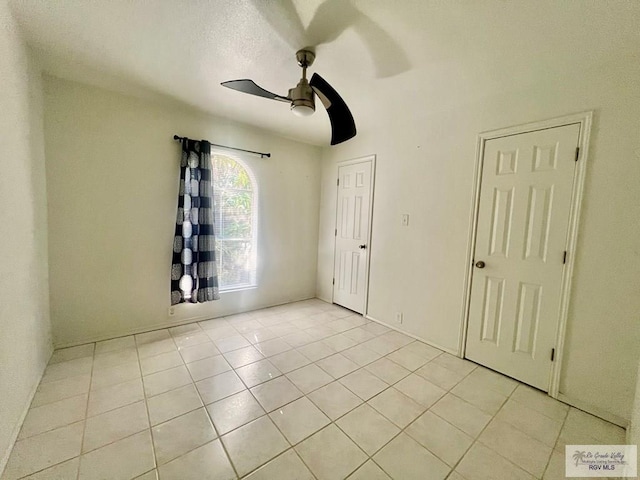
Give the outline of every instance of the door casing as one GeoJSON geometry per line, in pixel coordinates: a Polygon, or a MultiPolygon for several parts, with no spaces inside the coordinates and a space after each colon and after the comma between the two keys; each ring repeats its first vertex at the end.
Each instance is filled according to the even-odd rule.
{"type": "MultiPolygon", "coordinates": [[[[336,167],[336,179],[338,178],[338,174],[340,167],[367,162],[371,162],[371,182],[368,217],[369,223],[369,228],[367,233],[366,242],[367,247],[365,251],[366,260],[366,264],[364,292],[364,304],[362,307],[362,315],[366,317],[368,313],[369,281],[371,254],[371,244],[373,225],[374,193],[375,187],[376,159],[376,155],[372,154],[367,156],[337,162],[336,167]]],[[[336,183],[336,200],[334,229],[337,229],[338,217],[338,187],[336,183]]],[[[334,235],[334,237],[333,277],[335,281],[336,239],[334,235]]],[[[334,295],[335,285],[332,285],[331,296],[331,301],[334,302],[334,295]]]]}
{"type": "Polygon", "coordinates": [[[558,397],[568,313],[569,309],[572,275],[575,263],[580,214],[584,188],[589,145],[589,140],[593,116],[593,110],[554,118],[480,133],[477,139],[475,168],[473,182],[472,206],[469,222],[469,232],[463,293],[463,310],[459,335],[458,357],[464,358],[465,354],[471,295],[471,287],[473,268],[473,257],[475,249],[478,216],[485,142],[492,139],[580,123],[580,130],[578,142],[579,154],[575,170],[572,190],[568,232],[566,241],[567,261],[562,273],[558,327],[556,338],[556,348],[548,394],[554,398],[558,397]]]}

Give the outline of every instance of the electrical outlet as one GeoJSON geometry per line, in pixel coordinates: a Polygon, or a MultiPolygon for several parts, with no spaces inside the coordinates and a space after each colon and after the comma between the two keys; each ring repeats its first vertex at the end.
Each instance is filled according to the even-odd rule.
{"type": "Polygon", "coordinates": [[[168,316],[174,316],[175,314],[175,308],[176,307],[172,306],[168,308],[168,316]]]}
{"type": "Polygon", "coordinates": [[[403,313],[401,312],[396,312],[395,316],[396,320],[396,323],[402,324],[403,322],[403,313]]]}
{"type": "Polygon", "coordinates": [[[404,226],[409,226],[409,214],[402,214],[401,221],[401,225],[404,226]]]}

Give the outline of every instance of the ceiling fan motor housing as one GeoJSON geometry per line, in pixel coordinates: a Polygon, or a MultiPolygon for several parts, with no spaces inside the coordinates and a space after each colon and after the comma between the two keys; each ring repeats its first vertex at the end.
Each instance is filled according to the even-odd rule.
{"type": "Polygon", "coordinates": [[[300,80],[297,86],[289,90],[288,96],[291,100],[291,109],[294,114],[301,116],[310,116],[315,110],[314,92],[306,78],[300,80]]]}

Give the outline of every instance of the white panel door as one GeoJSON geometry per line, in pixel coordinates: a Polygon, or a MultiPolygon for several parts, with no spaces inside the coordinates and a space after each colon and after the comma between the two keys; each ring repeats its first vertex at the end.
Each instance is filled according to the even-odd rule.
{"type": "Polygon", "coordinates": [[[551,354],[555,344],[559,320],[561,284],[568,230],[576,153],[579,137],[579,123],[565,126],[487,140],[484,149],[466,349],[467,358],[548,392],[552,362],[551,354]]]}
{"type": "Polygon", "coordinates": [[[333,302],[359,313],[364,313],[366,294],[366,283],[368,272],[368,247],[372,176],[372,162],[368,160],[362,162],[338,167],[338,186],[336,224],[333,302]]]}

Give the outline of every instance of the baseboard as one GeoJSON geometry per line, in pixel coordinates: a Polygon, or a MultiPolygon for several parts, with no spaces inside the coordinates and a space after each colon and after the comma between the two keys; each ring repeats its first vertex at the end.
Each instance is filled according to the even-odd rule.
{"type": "MultiPolygon", "coordinates": [[[[561,393],[558,396],[558,400],[614,424],[626,429],[629,429],[629,421],[623,418],[599,408],[561,393]]],[[[367,315],[364,316],[366,318],[387,327],[416,339],[434,347],[449,353],[455,356],[459,356],[457,350],[452,349],[439,345],[400,329],[396,326],[367,315]]]]}
{"type": "Polygon", "coordinates": [[[459,356],[457,350],[442,346],[435,343],[405,331],[395,326],[377,319],[369,315],[365,315],[365,319],[371,320],[382,325],[411,337],[435,348],[442,350],[455,356],[459,356]]]}
{"type": "Polygon", "coordinates": [[[205,315],[175,319],[141,327],[124,330],[113,331],[99,335],[69,342],[54,343],[54,349],[67,348],[80,345],[118,338],[163,329],[194,323],[207,320],[245,313],[288,304],[312,299],[316,296],[289,300],[285,302],[269,304],[245,310],[241,310],[231,313],[227,313],[219,315],[205,315]]]}
{"type": "Polygon", "coordinates": [[[629,427],[629,421],[623,418],[592,405],[561,393],[559,393],[557,399],[580,410],[600,418],[614,424],[626,429],[629,427]]]}
{"type": "Polygon", "coordinates": [[[325,302],[326,303],[332,304],[332,300],[331,299],[327,299],[323,297],[319,296],[314,297],[320,300],[325,302]]]}
{"type": "MultiPolygon", "coordinates": [[[[45,371],[48,361],[47,361],[41,369],[41,372],[33,386],[29,395],[28,399],[16,425],[15,425],[10,437],[10,441],[6,451],[5,451],[0,459],[0,477],[2,477],[12,451],[14,447],[23,424],[32,403],[45,371]]],[[[49,355],[49,357],[53,354],[53,348],[49,355]]]]}
{"type": "MultiPolygon", "coordinates": [[[[229,315],[212,316],[208,314],[203,316],[198,316],[185,318],[181,318],[177,320],[162,322],[142,327],[115,331],[79,340],[55,344],[55,349],[67,348],[117,338],[169,328],[221,317],[229,315]]],[[[241,313],[245,312],[237,312],[241,313]]]]}

